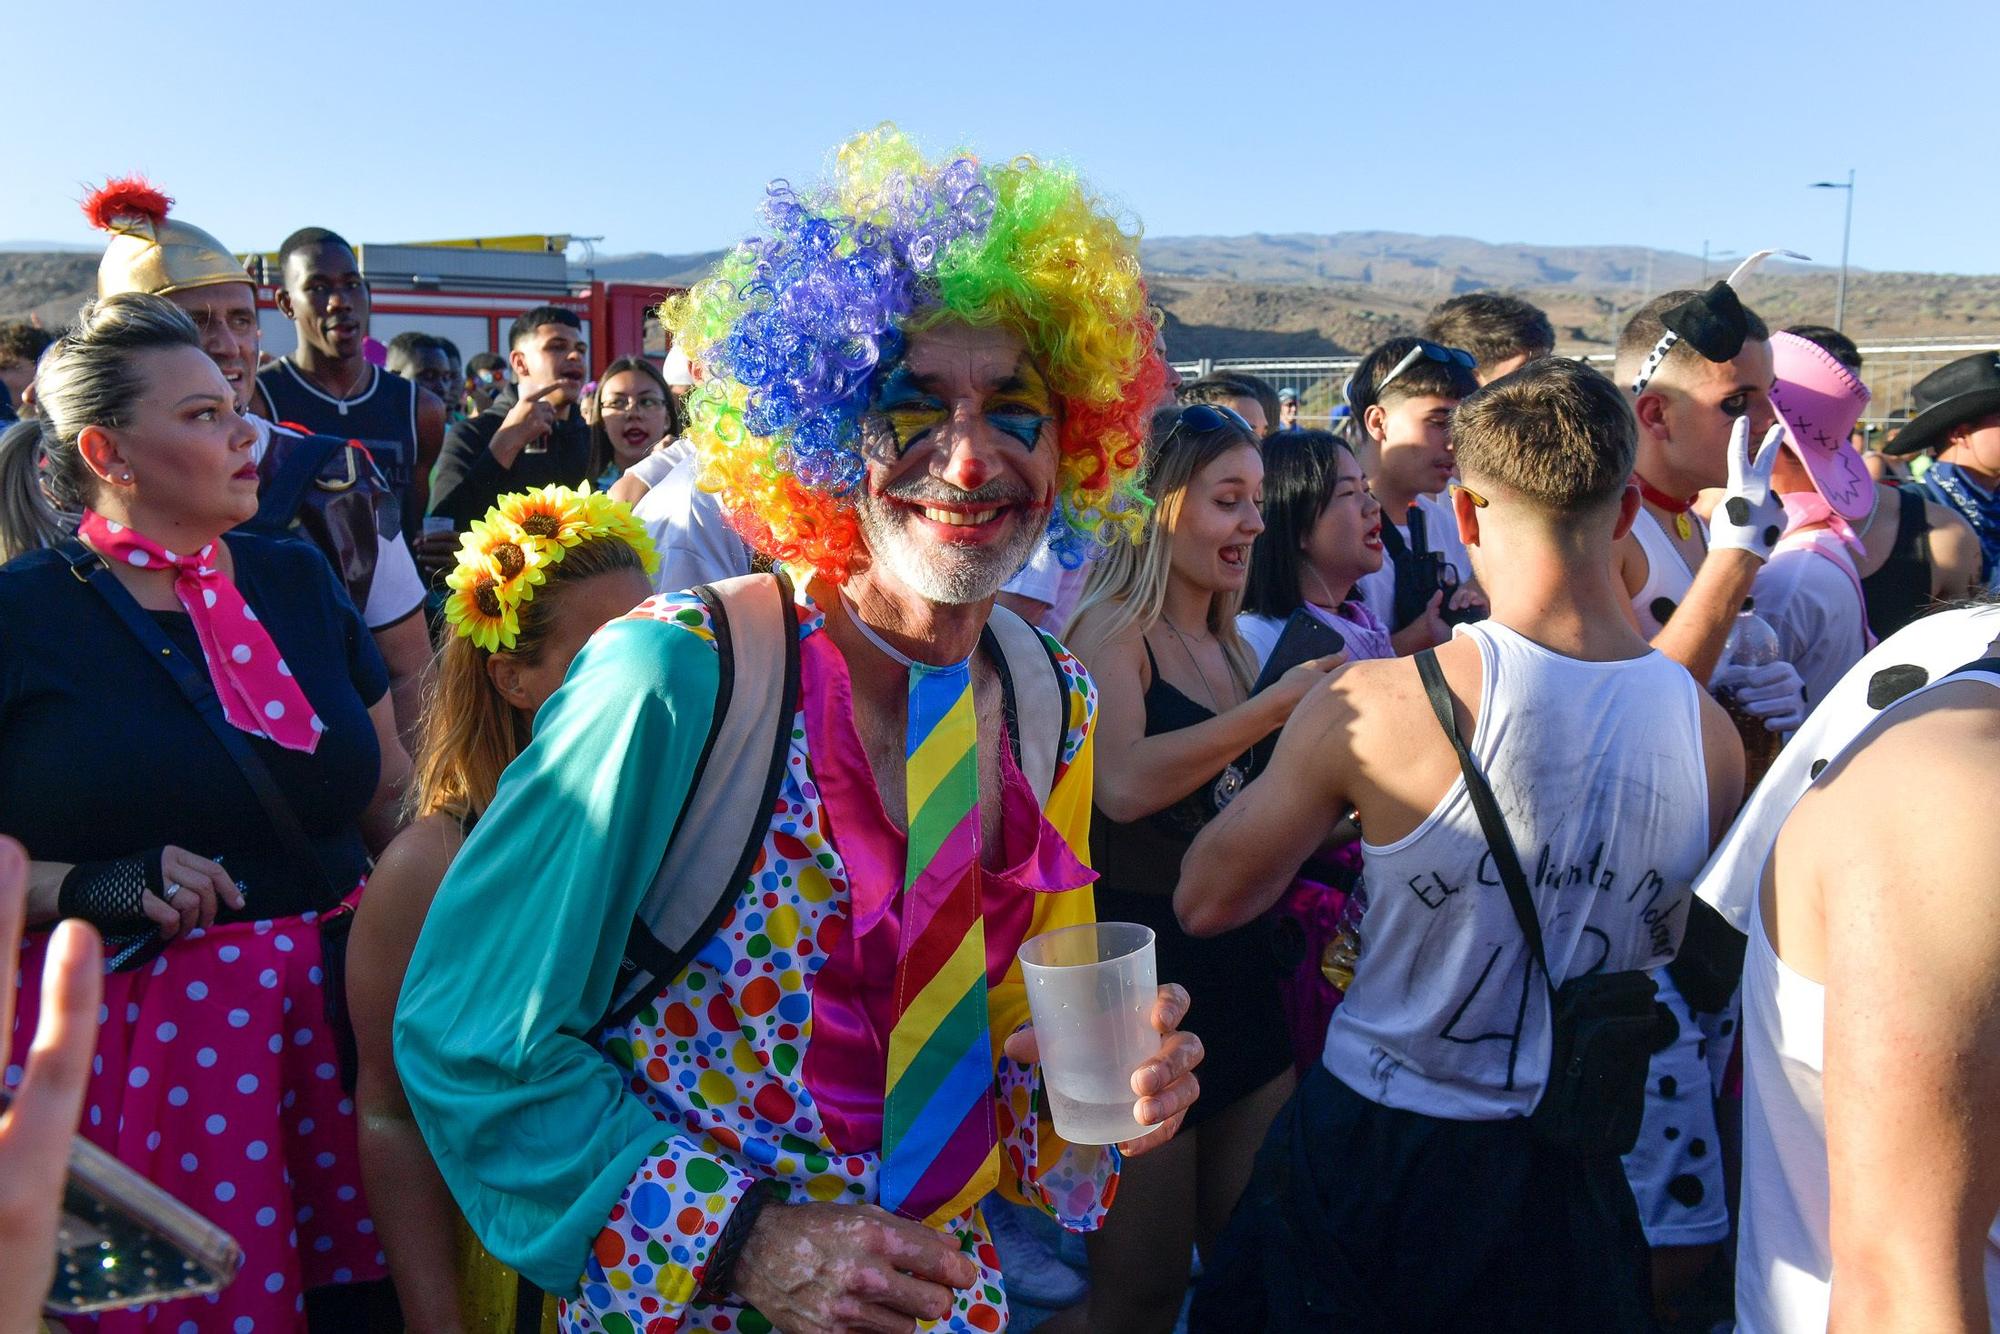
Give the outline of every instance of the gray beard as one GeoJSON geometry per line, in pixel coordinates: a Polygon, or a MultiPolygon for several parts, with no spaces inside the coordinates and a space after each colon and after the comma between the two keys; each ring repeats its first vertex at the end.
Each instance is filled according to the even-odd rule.
{"type": "Polygon", "coordinates": [[[1045,524],[1028,520],[1031,510],[1016,510],[1011,521],[1016,529],[1000,546],[986,551],[972,551],[916,539],[895,507],[866,492],[857,499],[857,519],[871,559],[920,596],[939,605],[967,605],[991,598],[1024,566],[1042,536],[1045,524]]]}

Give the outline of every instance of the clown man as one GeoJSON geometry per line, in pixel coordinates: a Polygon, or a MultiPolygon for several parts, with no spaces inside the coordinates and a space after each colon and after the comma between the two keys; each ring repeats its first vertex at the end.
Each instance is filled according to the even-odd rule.
{"type": "Polygon", "coordinates": [[[1097,1227],[1113,1198],[1121,1158],[1169,1140],[1196,1096],[1200,1041],[1179,1031],[1186,993],[1165,985],[1151,1011],[1161,1048],[1131,1076],[1135,1137],[1121,1147],[1069,1145],[1054,1135],[1016,951],[1030,936],[1094,920],[1087,857],[1095,696],[1088,674],[1061,647],[994,606],[994,594],[1044,539],[1070,565],[1135,532],[1145,511],[1136,483],[1146,418],[1166,384],[1132,236],[1069,168],[1036,161],[929,160],[887,125],[840,147],[828,182],[810,190],[771,186],[762,229],[664,314],[677,342],[706,373],[689,404],[702,476],[740,532],[780,570],[649,601],[587,644],[440,889],[411,963],[395,1021],[396,1057],[416,1118],[469,1222],[495,1255],[557,1294],[568,1331],[1002,1329],[1008,1322],[998,1263],[976,1203],[994,1188],[1080,1231],[1097,1227]],[[734,730],[717,711],[789,678],[797,684],[748,840],[705,804],[734,730]],[[674,868],[721,849],[739,870],[711,915],[674,868]],[[757,609],[776,606],[775,649],[749,632],[757,609]]]}

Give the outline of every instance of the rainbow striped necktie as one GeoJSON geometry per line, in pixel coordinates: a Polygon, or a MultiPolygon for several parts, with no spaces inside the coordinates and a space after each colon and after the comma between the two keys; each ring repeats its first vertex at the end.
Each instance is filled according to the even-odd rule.
{"type": "Polygon", "coordinates": [[[968,662],[947,667],[911,666],[906,737],[906,783],[909,832],[896,985],[896,1017],[888,1049],[880,1203],[901,1215],[936,1227],[968,1208],[998,1184],[998,1155],[992,1099],[994,1071],[987,1002],[985,937],[980,902],[977,724],[968,662]]]}

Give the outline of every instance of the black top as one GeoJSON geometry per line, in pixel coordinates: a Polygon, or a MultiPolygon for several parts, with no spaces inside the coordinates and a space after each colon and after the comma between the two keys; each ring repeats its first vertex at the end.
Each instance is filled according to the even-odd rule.
{"type": "Polygon", "coordinates": [[[1878,640],[1885,639],[1914,620],[1932,601],[1932,562],[1928,538],[1929,526],[1923,493],[1914,487],[1897,487],[1898,517],[1894,546],[1881,567],[1861,580],[1868,625],[1878,640]]]}
{"type": "MultiPolygon", "coordinates": [[[[1196,835],[1262,766],[1255,749],[1237,758],[1225,771],[1167,808],[1130,823],[1117,823],[1094,811],[1090,831],[1091,864],[1101,876],[1094,890],[1097,920],[1135,922],[1154,929],[1158,981],[1180,983],[1193,1001],[1184,1027],[1203,1039],[1202,1098],[1190,1113],[1187,1125],[1198,1125],[1257,1089],[1291,1064],[1291,1054],[1278,985],[1283,968],[1268,917],[1213,938],[1195,939],[1180,929],[1171,904],[1183,858],[1196,835]]],[[[1144,696],[1147,736],[1191,727],[1216,715],[1165,681],[1147,644],[1153,679],[1144,696]]]]}
{"type": "Polygon", "coordinates": [[[289,422],[310,432],[354,440],[364,446],[398,502],[391,531],[399,527],[407,538],[421,530],[413,499],[418,456],[417,388],[413,382],[376,366],[368,390],[354,398],[339,402],[310,385],[288,360],[281,359],[258,370],[258,383],[280,422],[289,422]]]}
{"type": "MultiPolygon", "coordinates": [[[[221,861],[246,887],[244,911],[223,913],[224,921],[286,916],[325,907],[290,866],[259,802],[222,745],[96,589],[76,578],[59,552],[41,549],[0,569],[0,833],[18,838],[35,859],[63,862],[115,859],[170,844],[221,861]]],[[[369,862],[357,825],[376,788],[381,759],[368,708],[387,693],[387,671],[366,627],[319,552],[298,539],[229,534],[237,586],[279,649],[327,730],[310,756],[253,736],[248,741],[292,803],[332,885],[341,893],[358,883],[369,862]]],[[[190,619],[182,611],[152,614],[192,663],[203,661],[190,619]]]]}
{"type": "Polygon", "coordinates": [[[518,388],[509,384],[486,411],[452,425],[431,479],[430,514],[452,518],[461,530],[484,515],[500,496],[547,485],[577,487],[590,478],[591,431],[579,408],[572,408],[567,420],[559,419],[548,437],[546,453],[520,453],[511,467],[503,467],[487,448],[507,415],[519,401],[518,388]]]}

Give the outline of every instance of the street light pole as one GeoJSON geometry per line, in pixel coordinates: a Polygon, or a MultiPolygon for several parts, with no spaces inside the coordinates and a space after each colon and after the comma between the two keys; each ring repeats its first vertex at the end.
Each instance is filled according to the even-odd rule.
{"type": "Polygon", "coordinates": [[[1837,290],[1835,329],[1840,332],[1844,327],[1845,295],[1848,277],[1848,261],[1855,173],[1851,167],[1846,182],[1816,182],[1810,188],[1819,189],[1834,189],[1846,191],[1846,199],[1841,266],[1837,290]]]}

